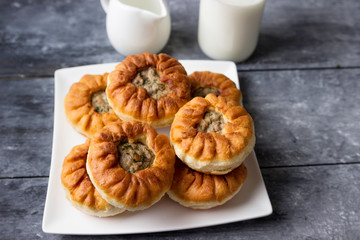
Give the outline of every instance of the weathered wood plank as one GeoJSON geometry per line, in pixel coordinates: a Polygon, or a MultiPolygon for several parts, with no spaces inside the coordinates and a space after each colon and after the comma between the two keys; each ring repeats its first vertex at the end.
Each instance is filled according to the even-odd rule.
{"type": "Polygon", "coordinates": [[[51,151],[53,124],[54,86],[53,79],[43,79],[7,80],[1,80],[0,95],[0,155],[0,177],[39,176],[48,176],[51,157],[51,151]]]}
{"type": "Polygon", "coordinates": [[[2,205],[0,212],[0,239],[7,239],[141,239],[172,239],[175,235],[177,239],[199,239],[203,240],[212,239],[358,239],[360,235],[360,198],[360,183],[358,179],[360,164],[347,165],[264,169],[262,171],[274,210],[273,214],[269,217],[205,228],[171,232],[134,235],[112,236],[65,236],[42,233],[41,226],[47,183],[47,178],[17,179],[0,179],[0,201],[2,205]]]}
{"type": "Polygon", "coordinates": [[[0,211],[0,239],[39,239],[42,235],[42,218],[46,195],[48,178],[39,178],[37,179],[0,179],[0,194],[1,192],[0,201],[2,205],[0,211]]]}
{"type": "Polygon", "coordinates": [[[360,20],[360,15],[356,13],[360,11],[360,2],[355,0],[348,1],[339,3],[335,0],[328,1],[324,0],[319,1],[307,0],[294,2],[285,0],[268,0],[266,4],[261,33],[257,50],[251,59],[239,68],[244,69],[259,69],[263,68],[272,69],[283,69],[324,68],[344,66],[348,67],[353,66],[359,67],[360,63],[360,49],[358,43],[360,39],[360,27],[358,23],[360,20]]]}
{"type": "Polygon", "coordinates": [[[360,144],[360,110],[360,81],[360,69],[353,70],[289,71],[239,72],[240,84],[244,94],[244,105],[253,117],[255,122],[255,129],[257,140],[255,148],[259,162],[262,167],[331,163],[359,162],[360,158],[359,148],[360,144]]]}
{"type": "MultiPolygon", "coordinates": [[[[359,150],[360,140],[360,112],[355,110],[360,108],[360,84],[357,80],[360,76],[360,69],[340,69],[321,71],[290,71],[240,72],[240,82],[244,96],[244,104],[255,120],[257,142],[255,149],[261,167],[285,166],[360,162],[359,150]]],[[[22,80],[2,80],[0,91],[0,150],[1,154],[0,159],[0,177],[47,176],[50,164],[53,120],[53,79],[24,79],[22,80]]]]}
{"type": "MultiPolygon", "coordinates": [[[[23,0],[15,2],[8,0],[0,2],[0,53],[0,76],[51,75],[55,69],[64,67],[107,62],[123,61],[124,57],[116,53],[108,41],[105,28],[105,14],[97,0],[89,1],[59,1],[51,2],[40,0],[35,4],[31,1],[23,0]]],[[[360,2],[356,0],[345,1],[340,4],[335,0],[324,0],[318,1],[306,0],[297,2],[284,0],[268,0],[266,6],[258,48],[252,57],[244,63],[238,64],[238,69],[279,69],[324,68],[335,67],[339,65],[346,67],[360,66],[360,54],[358,44],[360,40],[359,12],[360,8],[360,2]]],[[[172,31],[170,39],[163,51],[179,59],[208,59],[201,51],[197,42],[197,35],[199,0],[188,0],[184,1],[168,0],[169,7],[172,19],[172,31]]]]}

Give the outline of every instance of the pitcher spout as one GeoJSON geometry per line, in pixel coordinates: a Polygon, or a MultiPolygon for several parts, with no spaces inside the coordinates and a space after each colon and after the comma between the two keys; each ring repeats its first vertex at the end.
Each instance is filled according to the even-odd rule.
{"type": "Polygon", "coordinates": [[[130,9],[143,12],[144,14],[148,14],[155,19],[159,20],[167,17],[169,13],[168,14],[168,9],[167,5],[166,0],[119,0],[119,3],[124,5],[124,7],[128,7],[130,11],[130,9]]]}

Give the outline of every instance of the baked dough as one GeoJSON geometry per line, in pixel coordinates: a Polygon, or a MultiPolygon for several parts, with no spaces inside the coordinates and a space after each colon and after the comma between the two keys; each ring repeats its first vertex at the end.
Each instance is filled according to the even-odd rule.
{"type": "Polygon", "coordinates": [[[181,205],[195,209],[209,209],[223,204],[229,200],[237,194],[245,182],[247,175],[247,170],[244,164],[242,164],[226,175],[215,175],[202,173],[193,170],[177,159],[175,166],[175,172],[171,188],[167,193],[171,199],[181,204],[181,205]]]}
{"type": "MultiPolygon", "coordinates": [[[[164,135],[158,135],[155,129],[151,125],[136,121],[123,121],[109,124],[97,133],[91,143],[87,161],[87,169],[90,177],[93,183],[104,199],[113,205],[131,211],[146,209],[161,199],[165,192],[170,188],[174,171],[175,154],[168,137],[164,135]],[[122,155],[130,154],[131,151],[124,152],[122,148],[126,148],[127,144],[135,144],[145,145],[153,153],[154,157],[152,164],[144,167],[138,167],[131,173],[131,167],[126,160],[122,159],[122,155]],[[125,163],[126,167],[122,166],[125,163]]],[[[132,156],[134,162],[144,161],[147,157],[147,153],[142,155],[138,152],[132,156]]]]}
{"type": "Polygon", "coordinates": [[[65,157],[62,168],[61,177],[61,181],[63,186],[65,190],[66,196],[73,206],[82,212],[89,215],[103,217],[115,215],[120,213],[124,211],[124,209],[118,208],[115,207],[106,202],[95,188],[91,182],[86,170],[86,162],[90,141],[88,138],[85,143],[77,146],[73,147],[69,154],[65,157]]]}
{"type": "Polygon", "coordinates": [[[234,101],[240,105],[242,105],[242,94],[240,90],[236,86],[234,82],[224,75],[219,73],[215,73],[208,71],[194,71],[189,77],[191,85],[191,98],[198,97],[205,97],[207,94],[212,93],[216,95],[216,96],[220,96],[224,97],[228,101],[234,101]]]}
{"type": "Polygon", "coordinates": [[[175,114],[181,106],[183,106],[190,98],[190,84],[184,67],[175,59],[165,54],[158,54],[145,53],[137,55],[130,55],[122,62],[109,74],[108,81],[108,86],[106,91],[109,102],[111,106],[119,117],[124,120],[136,120],[148,123],[155,127],[160,127],[169,126],[173,120],[175,114]]]}
{"type": "Polygon", "coordinates": [[[97,131],[109,123],[119,120],[117,116],[109,106],[107,102],[105,91],[107,84],[107,72],[103,75],[86,75],[81,78],[79,82],[74,83],[71,87],[65,98],[64,105],[66,116],[71,125],[80,133],[87,137],[92,137],[95,133],[97,131]]]}
{"type": "Polygon", "coordinates": [[[209,94],[204,98],[196,97],[182,107],[175,116],[173,123],[171,127],[170,136],[177,156],[186,164],[191,168],[201,172],[215,174],[226,174],[240,165],[253,149],[255,142],[255,137],[253,121],[251,117],[243,107],[235,104],[234,102],[228,102],[221,96],[217,97],[213,94],[209,94]]]}

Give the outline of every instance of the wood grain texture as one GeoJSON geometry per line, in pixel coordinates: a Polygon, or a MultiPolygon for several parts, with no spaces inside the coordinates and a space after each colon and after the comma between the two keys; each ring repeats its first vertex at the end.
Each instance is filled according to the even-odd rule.
{"type": "MultiPolygon", "coordinates": [[[[38,76],[51,75],[55,69],[70,66],[122,61],[126,57],[117,53],[110,44],[106,35],[105,20],[106,16],[98,0],[86,1],[56,1],[49,4],[44,0],[34,2],[25,0],[17,1],[3,0],[0,4],[0,53],[0,76],[13,76],[34,75],[38,76]]],[[[346,67],[360,67],[360,49],[358,45],[360,38],[360,17],[358,13],[360,9],[360,2],[356,0],[345,1],[340,3],[336,0],[306,0],[294,3],[287,0],[268,0],[266,4],[261,33],[257,49],[251,58],[246,62],[237,64],[238,69],[285,69],[326,68],[339,66],[346,67]]],[[[197,36],[199,0],[186,0],[182,1],[168,0],[172,21],[172,29],[170,40],[162,51],[180,59],[208,59],[201,51],[198,45],[197,36]]]]}
{"type": "Polygon", "coordinates": [[[53,102],[54,88],[53,79],[44,78],[46,79],[1,80],[0,81],[0,144],[0,177],[39,176],[48,176],[51,157],[51,150],[53,126],[53,110],[54,100],[53,102]]]}
{"type": "Polygon", "coordinates": [[[346,70],[300,71],[239,72],[240,85],[244,95],[244,106],[254,118],[256,135],[257,139],[255,149],[261,167],[317,164],[360,162],[359,148],[360,144],[360,128],[359,124],[360,118],[360,84],[358,80],[360,76],[360,69],[350,69],[346,70]]]}
{"type": "Polygon", "coordinates": [[[360,235],[360,212],[359,207],[360,184],[357,180],[360,169],[360,164],[325,166],[290,168],[283,168],[263,169],[262,171],[274,210],[273,214],[269,217],[211,227],[172,232],[114,236],[67,236],[42,233],[41,226],[47,183],[47,178],[19,179],[0,179],[0,199],[2,206],[0,213],[0,233],[1,239],[139,239],[198,239],[202,240],[213,239],[357,239],[360,235]]]}
{"type": "Polygon", "coordinates": [[[43,212],[46,194],[48,178],[39,178],[37,179],[0,179],[0,200],[1,204],[0,217],[0,239],[39,239],[43,234],[41,229],[43,212]]]}
{"type": "Polygon", "coordinates": [[[356,13],[360,11],[360,2],[355,0],[346,1],[326,0],[315,1],[311,0],[305,0],[294,3],[295,2],[284,0],[268,0],[266,4],[261,33],[257,49],[252,57],[242,66],[238,66],[242,69],[293,69],[316,68],[335,68],[336,66],[351,67],[360,67],[360,50],[358,42],[360,41],[360,14],[356,13]]]}

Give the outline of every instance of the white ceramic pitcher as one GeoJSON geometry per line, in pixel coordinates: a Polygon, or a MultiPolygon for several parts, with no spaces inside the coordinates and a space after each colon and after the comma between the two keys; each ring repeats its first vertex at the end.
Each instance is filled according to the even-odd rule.
{"type": "Polygon", "coordinates": [[[165,45],[169,39],[171,28],[171,23],[170,16],[166,0],[101,0],[101,4],[104,10],[107,14],[106,19],[106,26],[108,37],[113,47],[120,53],[124,55],[138,54],[145,52],[158,53],[165,45]]]}

